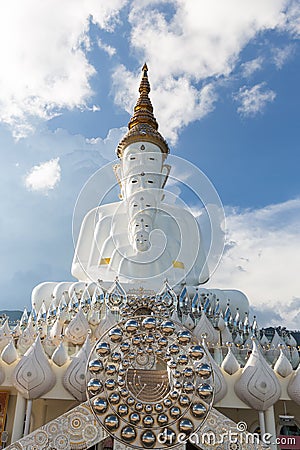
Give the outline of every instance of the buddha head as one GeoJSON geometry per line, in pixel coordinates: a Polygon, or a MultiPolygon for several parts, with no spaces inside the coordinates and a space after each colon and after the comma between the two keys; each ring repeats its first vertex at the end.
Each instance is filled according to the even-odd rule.
{"type": "Polygon", "coordinates": [[[158,131],[158,125],[153,113],[152,105],[148,96],[150,89],[147,73],[147,67],[145,64],[139,90],[140,96],[134,109],[134,114],[128,125],[129,130],[118,145],[117,152],[120,162],[114,168],[121,190],[120,196],[126,203],[129,221],[129,237],[135,251],[146,251],[151,247],[150,234],[154,227],[156,213],[163,196],[163,189],[168,177],[170,166],[164,163],[169,151],[167,143],[158,131]]]}

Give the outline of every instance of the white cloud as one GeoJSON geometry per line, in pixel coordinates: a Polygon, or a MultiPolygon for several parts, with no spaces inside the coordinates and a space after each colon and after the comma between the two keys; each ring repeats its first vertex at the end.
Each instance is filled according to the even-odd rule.
{"type": "Polygon", "coordinates": [[[250,303],[258,313],[258,317],[261,325],[270,325],[270,320],[262,314],[265,308],[271,309],[282,318],[282,323],[275,323],[293,328],[299,328],[300,302],[299,268],[300,264],[300,231],[299,227],[300,215],[300,198],[283,203],[269,206],[261,209],[244,211],[229,209],[226,221],[228,231],[227,238],[227,249],[217,270],[210,281],[210,286],[239,289],[245,292],[249,299],[250,303]],[[258,311],[262,311],[261,318],[258,311]]]}
{"type": "MultiPolygon", "coordinates": [[[[195,88],[189,81],[187,77],[183,76],[177,79],[170,77],[161,81],[151,95],[155,109],[154,113],[157,118],[160,125],[160,132],[172,143],[176,142],[178,132],[192,121],[203,117],[213,110],[217,97],[212,83],[208,83],[200,89],[195,88]]],[[[116,93],[115,100],[118,105],[122,106],[130,113],[132,113],[134,104],[137,98],[138,86],[140,79],[140,72],[136,77],[132,74],[123,66],[118,66],[113,75],[113,82],[116,89],[116,93]]]]}
{"type": "Polygon", "coordinates": [[[99,38],[97,41],[98,47],[105,51],[110,57],[111,57],[116,54],[116,49],[113,47],[105,43],[99,38]]]}
{"type": "MultiPolygon", "coordinates": [[[[190,122],[201,118],[213,109],[216,98],[213,87],[223,77],[229,77],[239,61],[240,52],[258,33],[279,28],[286,31],[287,26],[286,0],[249,0],[242,2],[238,0],[199,2],[192,0],[173,0],[162,2],[155,0],[132,2],[129,17],[131,28],[131,46],[141,63],[148,62],[153,89],[152,96],[162,130],[174,144],[179,130],[190,122]]],[[[130,73],[123,68],[118,67],[115,74],[116,101],[131,112],[132,102],[132,92],[136,92],[135,74],[130,73]],[[123,83],[118,83],[121,71],[129,78],[123,83]]]]}
{"type": "Polygon", "coordinates": [[[291,0],[287,9],[286,17],[286,21],[283,25],[283,27],[289,29],[292,34],[296,36],[294,37],[299,37],[300,33],[300,5],[298,0],[291,0]]]}
{"type": "Polygon", "coordinates": [[[262,65],[264,61],[264,57],[260,56],[256,58],[246,62],[241,65],[242,73],[243,76],[247,78],[251,76],[254,73],[262,68],[262,65]]]}
{"type": "Polygon", "coordinates": [[[25,179],[25,185],[28,190],[37,191],[41,191],[45,193],[53,189],[59,183],[61,176],[61,168],[59,162],[59,158],[56,158],[40,164],[33,167],[27,175],[25,179]]]}
{"type": "Polygon", "coordinates": [[[274,91],[265,88],[266,84],[265,83],[261,83],[249,88],[245,86],[240,88],[238,93],[234,95],[234,98],[240,105],[237,110],[242,116],[252,117],[259,113],[262,113],[265,108],[267,103],[275,100],[276,94],[274,91]]]}
{"type": "Polygon", "coordinates": [[[49,119],[55,115],[64,108],[72,109],[77,107],[84,108],[92,94],[90,79],[96,71],[89,62],[86,55],[90,45],[88,33],[90,21],[107,30],[111,30],[117,19],[118,12],[127,0],[111,0],[107,2],[99,2],[95,0],[88,0],[84,2],[78,0],[70,2],[55,0],[29,0],[22,2],[12,0],[8,2],[1,2],[0,11],[0,47],[1,61],[0,84],[1,89],[0,112],[0,121],[9,125],[17,138],[25,136],[34,129],[37,119],[49,119]]]}
{"type": "Polygon", "coordinates": [[[290,44],[282,48],[276,48],[272,49],[272,58],[274,63],[277,68],[277,69],[281,69],[288,60],[292,55],[294,51],[294,46],[290,44]]]}

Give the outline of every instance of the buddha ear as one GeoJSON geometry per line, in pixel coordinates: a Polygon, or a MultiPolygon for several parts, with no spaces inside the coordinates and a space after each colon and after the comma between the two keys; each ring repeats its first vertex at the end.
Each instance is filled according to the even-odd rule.
{"type": "Polygon", "coordinates": [[[162,168],[162,174],[164,178],[163,177],[162,187],[161,185],[162,190],[164,188],[168,178],[171,168],[171,166],[167,164],[164,164],[162,168]]]}
{"type": "Polygon", "coordinates": [[[123,192],[121,180],[122,179],[121,168],[121,164],[116,164],[113,166],[113,170],[119,186],[121,191],[119,195],[119,198],[122,199],[123,197],[123,192]]]}

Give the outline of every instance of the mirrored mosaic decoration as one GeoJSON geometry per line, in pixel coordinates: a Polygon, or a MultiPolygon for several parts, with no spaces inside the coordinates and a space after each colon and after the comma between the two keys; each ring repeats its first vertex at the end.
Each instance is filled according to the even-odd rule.
{"type": "Polygon", "coordinates": [[[106,331],[94,347],[88,364],[87,391],[91,407],[100,424],[116,439],[135,448],[163,448],[178,445],[178,433],[182,439],[186,439],[198,430],[211,410],[214,392],[213,373],[210,365],[203,361],[207,352],[187,328],[169,318],[151,315],[143,315],[123,320],[106,331]]]}

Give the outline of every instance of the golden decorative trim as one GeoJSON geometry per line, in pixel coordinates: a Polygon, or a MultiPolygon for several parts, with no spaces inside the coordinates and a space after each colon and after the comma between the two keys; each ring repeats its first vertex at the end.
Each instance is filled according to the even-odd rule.
{"type": "Polygon", "coordinates": [[[99,265],[109,265],[111,258],[101,258],[99,265]]]}
{"type": "Polygon", "coordinates": [[[184,263],[176,260],[173,260],[172,263],[173,267],[176,268],[184,269],[185,265],[184,267],[184,263]]]}
{"type": "Polygon", "coordinates": [[[134,108],[134,113],[128,124],[128,128],[129,130],[120,142],[117,148],[117,156],[121,158],[126,147],[131,143],[143,141],[153,143],[159,146],[160,150],[167,155],[169,152],[169,148],[167,143],[160,133],[158,131],[158,124],[154,115],[151,101],[148,95],[150,91],[150,86],[147,73],[148,69],[145,63],[142,69],[143,74],[139,89],[140,95],[134,108]]]}

